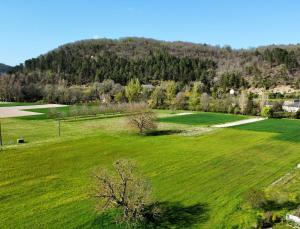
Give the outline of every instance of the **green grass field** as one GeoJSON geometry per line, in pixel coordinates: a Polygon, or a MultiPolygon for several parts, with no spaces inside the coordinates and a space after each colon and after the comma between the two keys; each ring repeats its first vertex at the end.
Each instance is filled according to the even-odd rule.
{"type": "Polygon", "coordinates": [[[48,108],[30,109],[24,109],[25,111],[29,111],[34,112],[41,113],[40,115],[28,116],[24,116],[18,117],[18,119],[27,120],[42,120],[49,119],[48,113],[50,109],[54,109],[58,111],[59,112],[64,113],[68,113],[70,108],[71,107],[67,106],[66,107],[48,108]]]}
{"type": "Polygon", "coordinates": [[[19,106],[33,105],[36,103],[31,103],[25,102],[27,103],[23,102],[0,102],[0,107],[4,107],[19,106]]]}
{"type": "Polygon", "coordinates": [[[242,120],[247,118],[247,116],[238,115],[215,113],[205,112],[207,113],[201,112],[203,113],[197,113],[185,115],[181,115],[165,117],[160,118],[160,122],[174,123],[178,124],[197,125],[210,125],[223,123],[237,121],[242,120]]]}
{"type": "MultiPolygon", "coordinates": [[[[235,128],[219,129],[197,136],[166,135],[154,136],[140,136],[127,129],[124,117],[117,118],[70,121],[62,121],[62,138],[57,138],[57,121],[49,119],[32,120],[16,119],[2,119],[4,140],[8,142],[22,136],[28,142],[23,145],[9,145],[0,154],[0,222],[1,228],[119,228],[113,223],[112,214],[99,215],[94,210],[94,203],[88,196],[90,177],[93,170],[100,166],[111,166],[115,160],[124,158],[136,160],[141,171],[152,182],[154,199],[160,202],[169,202],[174,217],[168,223],[169,228],[229,228],[238,224],[242,228],[249,228],[255,221],[255,212],[242,208],[245,194],[251,188],[264,188],[285,174],[300,161],[300,141],[291,139],[300,127],[300,121],[284,120],[268,120],[235,128]]],[[[189,127],[193,124],[222,123],[225,119],[231,121],[238,120],[244,117],[206,113],[202,122],[191,123],[187,125],[181,124],[180,128],[189,127]],[[207,121],[210,114],[213,121],[207,121]]],[[[171,128],[173,124],[163,123],[163,128],[171,128]]]]}
{"type": "Polygon", "coordinates": [[[292,141],[296,142],[300,142],[300,124],[299,120],[291,120],[285,119],[279,120],[273,119],[269,119],[262,122],[258,122],[246,125],[242,125],[240,126],[234,127],[235,129],[244,130],[249,130],[253,131],[264,132],[277,133],[276,137],[275,138],[279,140],[292,141]]]}

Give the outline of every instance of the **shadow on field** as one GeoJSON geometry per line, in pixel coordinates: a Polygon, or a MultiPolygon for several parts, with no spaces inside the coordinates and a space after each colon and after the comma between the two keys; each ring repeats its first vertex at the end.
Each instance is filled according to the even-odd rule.
{"type": "Polygon", "coordinates": [[[114,217],[117,216],[112,213],[105,213],[98,217],[91,223],[90,227],[107,228],[179,228],[189,228],[195,225],[203,223],[208,220],[208,204],[196,204],[188,206],[185,206],[178,202],[160,202],[146,207],[145,212],[145,222],[141,224],[136,225],[129,227],[125,224],[116,224],[114,217]],[[160,209],[153,213],[153,208],[160,209]]]}
{"type": "Polygon", "coordinates": [[[157,136],[168,135],[177,134],[183,132],[182,130],[158,130],[156,131],[151,131],[146,133],[146,136],[157,136]]]}
{"type": "Polygon", "coordinates": [[[262,208],[266,211],[273,211],[285,209],[289,210],[293,210],[297,208],[300,204],[299,202],[296,202],[288,201],[280,203],[276,201],[270,200],[266,202],[262,208]]]}
{"type": "MultiPolygon", "coordinates": [[[[159,213],[156,215],[151,214],[146,216],[146,225],[151,228],[188,228],[194,226],[192,225],[203,223],[208,220],[208,204],[196,204],[188,206],[185,206],[178,202],[160,202],[154,205],[159,209],[159,213]]],[[[148,206],[151,208],[152,206],[148,206]]]]}

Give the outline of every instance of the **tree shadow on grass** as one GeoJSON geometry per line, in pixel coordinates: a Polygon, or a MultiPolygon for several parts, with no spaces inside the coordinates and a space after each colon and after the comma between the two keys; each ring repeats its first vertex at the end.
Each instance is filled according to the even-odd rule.
{"type": "Polygon", "coordinates": [[[150,131],[145,134],[147,136],[155,136],[170,135],[177,134],[183,132],[182,130],[157,130],[155,131],[150,131]]]}
{"type": "Polygon", "coordinates": [[[139,224],[132,225],[124,224],[117,224],[115,220],[116,214],[115,212],[104,213],[100,216],[95,219],[91,224],[92,227],[107,228],[165,228],[189,228],[195,225],[203,223],[207,221],[209,217],[208,213],[209,209],[207,204],[196,204],[188,206],[185,206],[178,202],[160,202],[153,204],[146,207],[144,217],[145,217],[145,221],[139,224]],[[159,209],[154,213],[153,209],[159,209]]]}
{"type": "Polygon", "coordinates": [[[185,206],[178,202],[160,202],[148,207],[151,208],[156,207],[159,209],[157,214],[152,214],[146,215],[146,225],[151,228],[187,228],[191,227],[196,224],[200,224],[207,221],[209,217],[208,213],[209,209],[207,204],[196,204],[188,206],[185,206]]]}
{"type": "Polygon", "coordinates": [[[289,210],[293,210],[297,208],[300,204],[299,202],[288,201],[280,203],[276,201],[272,200],[268,200],[263,206],[262,208],[266,211],[273,211],[285,209],[289,210]]]}

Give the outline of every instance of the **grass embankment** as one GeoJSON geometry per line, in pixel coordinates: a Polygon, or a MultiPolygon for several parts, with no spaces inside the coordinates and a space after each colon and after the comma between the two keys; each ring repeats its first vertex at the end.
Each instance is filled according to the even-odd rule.
{"type": "MultiPolygon", "coordinates": [[[[251,188],[255,187],[260,188],[267,187],[275,180],[282,176],[300,160],[299,150],[300,143],[295,141],[283,141],[278,138],[278,134],[271,131],[257,131],[233,128],[220,130],[199,136],[188,137],[176,135],[146,136],[139,136],[125,129],[124,118],[115,118],[62,123],[62,138],[56,137],[56,121],[51,119],[45,120],[32,120],[10,119],[4,120],[4,136],[5,140],[24,134],[29,142],[23,146],[15,146],[7,148],[1,152],[0,163],[0,197],[1,201],[0,216],[0,225],[5,228],[115,228],[110,215],[99,216],[94,212],[93,205],[87,195],[91,172],[98,166],[110,166],[117,159],[123,158],[136,160],[143,174],[151,180],[154,192],[154,198],[160,202],[167,201],[172,203],[172,220],[168,224],[174,228],[184,228],[189,227],[200,228],[227,228],[239,224],[243,228],[248,228],[255,218],[254,214],[240,208],[245,193],[251,188]]],[[[285,120],[276,120],[273,125],[283,125],[287,125],[285,120]]],[[[300,125],[300,122],[287,120],[295,125],[300,125]]],[[[216,115],[211,117],[216,122],[216,115]]]]}

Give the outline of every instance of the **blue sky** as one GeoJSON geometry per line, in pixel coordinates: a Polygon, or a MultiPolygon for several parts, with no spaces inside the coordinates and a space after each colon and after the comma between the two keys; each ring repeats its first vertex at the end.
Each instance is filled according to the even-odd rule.
{"type": "Polygon", "coordinates": [[[296,0],[161,0],[47,0],[0,0],[0,62],[13,65],[20,63],[29,58],[35,57],[61,45],[65,43],[88,38],[116,38],[130,36],[146,37],[171,41],[178,40],[217,45],[230,45],[235,48],[246,48],[269,44],[279,44],[300,43],[300,1],[296,0]]]}

